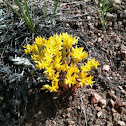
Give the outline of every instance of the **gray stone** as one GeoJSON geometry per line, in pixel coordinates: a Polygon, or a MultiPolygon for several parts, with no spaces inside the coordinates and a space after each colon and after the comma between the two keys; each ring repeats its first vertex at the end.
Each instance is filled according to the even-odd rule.
{"type": "Polygon", "coordinates": [[[114,3],[117,4],[121,4],[121,0],[114,0],[114,3]]]}
{"type": "Polygon", "coordinates": [[[120,14],[120,18],[126,19],[126,10],[125,10],[120,14]]]}
{"type": "Polygon", "coordinates": [[[112,21],[110,20],[116,20],[117,18],[117,14],[106,13],[108,14],[105,16],[107,16],[107,20],[108,20],[112,21]]]}

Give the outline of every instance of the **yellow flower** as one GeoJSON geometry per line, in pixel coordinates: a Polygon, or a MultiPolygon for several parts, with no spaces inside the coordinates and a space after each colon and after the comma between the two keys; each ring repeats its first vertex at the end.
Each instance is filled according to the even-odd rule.
{"type": "Polygon", "coordinates": [[[24,51],[26,55],[30,53],[31,51],[31,46],[32,45],[28,44],[23,47],[25,48],[24,51]]]}
{"type": "Polygon", "coordinates": [[[67,71],[69,67],[68,64],[63,64],[62,66],[61,64],[61,69],[63,72],[67,71]]]}
{"type": "Polygon", "coordinates": [[[58,85],[51,85],[53,86],[48,88],[50,89],[47,89],[51,92],[57,92],[57,91],[59,87],[58,85]]]}
{"type": "Polygon", "coordinates": [[[80,72],[80,78],[82,79],[78,79],[79,83],[78,82],[79,85],[77,86],[81,87],[86,85],[86,78],[88,74],[86,73],[80,72]]]}
{"type": "Polygon", "coordinates": [[[81,69],[83,72],[87,72],[94,68],[97,68],[98,65],[100,65],[98,61],[95,61],[95,59],[91,59],[93,60],[88,60],[86,64],[85,62],[85,66],[84,63],[81,67],[81,69]]]}
{"type": "Polygon", "coordinates": [[[91,59],[93,60],[88,61],[92,68],[95,67],[96,68],[100,65],[98,61],[95,61],[95,59],[91,59]]]}
{"type": "Polygon", "coordinates": [[[53,81],[58,82],[59,81],[58,77],[59,79],[59,73],[57,71],[57,73],[53,75],[52,79],[53,81]]]}
{"type": "Polygon", "coordinates": [[[73,77],[71,76],[67,76],[64,81],[65,85],[68,85],[70,88],[72,83],[73,85],[73,77]]]}
{"type": "Polygon", "coordinates": [[[42,90],[49,89],[51,87],[47,84],[46,85],[42,85],[44,86],[40,89],[42,90]]]}
{"type": "Polygon", "coordinates": [[[55,70],[53,69],[53,65],[51,64],[50,66],[46,67],[44,73],[48,78],[50,80],[52,80],[53,75],[54,77],[55,70]]]}
{"type": "Polygon", "coordinates": [[[34,43],[31,47],[32,54],[33,53],[39,52],[38,51],[38,46],[34,43]]]}
{"type": "Polygon", "coordinates": [[[63,57],[59,56],[61,57],[57,56],[56,56],[53,63],[54,64],[54,68],[58,71],[62,70],[60,69],[61,67],[61,62],[62,64],[61,59],[63,57]]]}
{"type": "Polygon", "coordinates": [[[50,64],[49,63],[48,61],[44,60],[42,60],[42,65],[43,69],[46,68],[48,68],[50,64]]]}
{"type": "Polygon", "coordinates": [[[71,56],[74,61],[76,64],[82,60],[86,58],[87,58],[88,54],[89,53],[83,52],[83,47],[78,48],[76,45],[76,48],[71,47],[73,48],[72,49],[71,56]]]}
{"type": "Polygon", "coordinates": [[[36,61],[38,57],[39,56],[33,53],[31,56],[31,59],[35,61],[36,61]]]}
{"type": "Polygon", "coordinates": [[[52,83],[52,86],[49,86],[47,83],[46,85],[42,85],[44,86],[40,89],[42,90],[46,90],[46,89],[51,92],[57,92],[57,91],[59,87],[57,84],[53,85],[52,83]]]}
{"type": "Polygon", "coordinates": [[[68,35],[67,31],[66,33],[62,33],[63,47],[65,49],[70,49],[72,46],[73,45],[77,43],[78,41],[76,38],[71,35],[68,35]]]}
{"type": "Polygon", "coordinates": [[[44,71],[45,76],[46,74],[47,79],[51,81],[51,85],[45,84],[47,85],[43,85],[41,89],[44,90],[46,89],[47,90],[51,92],[57,92],[57,89],[58,91],[60,85],[69,87],[73,86],[79,87],[87,85],[93,86],[91,85],[95,82],[93,80],[92,82],[93,76],[90,76],[89,71],[94,68],[96,68],[99,66],[99,62],[94,59],[89,60],[85,63],[80,67],[79,68],[77,63],[78,63],[82,60],[88,57],[88,53],[82,50],[85,48],[81,47],[72,47],[73,45],[77,44],[78,40],[76,37],[74,37],[66,32],[58,35],[56,34],[52,36],[49,37],[49,39],[47,39],[40,37],[36,36],[35,41],[32,45],[28,44],[25,46],[23,47],[25,48],[24,50],[26,54],[31,54],[31,58],[35,63],[36,68],[41,70],[42,68],[44,71]]]}
{"type": "Polygon", "coordinates": [[[76,65],[72,62],[70,66],[67,70],[67,72],[66,76],[70,76],[74,73],[78,73],[79,71],[79,70],[76,65]]]}
{"type": "Polygon", "coordinates": [[[41,62],[37,61],[35,61],[36,65],[35,66],[36,68],[41,70],[43,67],[41,62]]]}
{"type": "Polygon", "coordinates": [[[35,38],[35,43],[38,47],[40,50],[43,46],[42,38],[37,36],[37,38],[35,38]]]}
{"type": "Polygon", "coordinates": [[[86,65],[82,64],[81,69],[83,72],[87,72],[91,70],[91,68],[90,64],[87,63],[85,64],[86,65]]]}
{"type": "Polygon", "coordinates": [[[92,88],[92,84],[96,81],[92,81],[92,80],[94,77],[94,76],[90,76],[86,78],[86,85],[90,85],[92,88]]]}

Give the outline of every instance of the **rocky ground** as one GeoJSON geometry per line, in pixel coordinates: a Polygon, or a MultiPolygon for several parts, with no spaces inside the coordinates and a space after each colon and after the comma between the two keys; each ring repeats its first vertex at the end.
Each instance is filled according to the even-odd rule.
{"type": "MultiPolygon", "coordinates": [[[[50,22],[49,16],[46,20],[46,24],[44,24],[42,7],[39,1],[35,0],[30,3],[29,1],[29,6],[32,7],[32,12],[36,30],[35,35],[30,34],[25,24],[14,14],[6,7],[2,0],[0,0],[0,13],[2,10],[2,14],[0,17],[0,21],[1,25],[7,25],[2,29],[0,29],[0,52],[1,56],[0,61],[0,84],[1,82],[0,91],[0,125],[2,126],[6,125],[11,126],[11,125],[38,126],[126,126],[126,36],[126,0],[115,0],[114,5],[114,10],[107,15],[106,23],[108,27],[104,30],[100,22],[98,15],[95,10],[95,5],[94,7],[93,1],[83,0],[78,1],[74,0],[60,0],[56,15],[55,16],[55,20],[53,26],[50,22]],[[40,71],[36,71],[34,76],[31,77],[27,74],[29,69],[23,68],[22,66],[14,65],[9,59],[10,56],[17,57],[25,57],[22,46],[28,42],[33,42],[33,38],[39,35],[43,36],[47,38],[55,33],[59,33],[63,32],[67,32],[79,38],[79,42],[78,46],[84,46],[85,50],[89,52],[89,58],[95,58],[101,63],[97,70],[93,71],[95,74],[95,83],[92,88],[86,87],[81,88],[75,93],[74,97],[70,97],[69,103],[61,105],[54,96],[56,95],[40,91],[41,84],[36,81],[37,76],[40,76],[41,72],[40,71]],[[22,71],[26,72],[25,76],[27,75],[27,82],[23,80],[19,80],[22,71]]],[[[50,13],[53,8],[53,1],[48,2],[48,13],[50,13]]],[[[16,5],[14,7],[18,9],[16,5]]]]}

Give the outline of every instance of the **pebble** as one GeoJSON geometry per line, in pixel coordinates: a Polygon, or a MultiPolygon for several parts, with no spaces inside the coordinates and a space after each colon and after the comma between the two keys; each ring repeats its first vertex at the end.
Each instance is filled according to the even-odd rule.
{"type": "Polygon", "coordinates": [[[103,69],[102,67],[103,70],[108,71],[110,70],[110,66],[108,65],[103,65],[103,69]]]}
{"type": "Polygon", "coordinates": [[[36,121],[35,124],[35,126],[43,126],[43,125],[40,121],[36,121]]]}
{"type": "Polygon", "coordinates": [[[43,113],[40,111],[38,113],[33,116],[36,117],[37,117],[43,113]]]}
{"type": "Polygon", "coordinates": [[[97,113],[97,117],[100,118],[98,117],[102,116],[103,112],[102,114],[102,111],[101,111],[97,113]]]}
{"type": "Polygon", "coordinates": [[[105,99],[101,99],[100,102],[100,106],[103,108],[107,107],[106,106],[107,101],[105,99]]]}
{"type": "Polygon", "coordinates": [[[115,14],[107,13],[106,18],[107,16],[107,20],[112,21],[112,20],[116,20],[117,18],[117,14],[115,14]]]}
{"type": "Polygon", "coordinates": [[[87,20],[91,20],[91,17],[89,16],[87,16],[87,20]]]}
{"type": "Polygon", "coordinates": [[[102,98],[98,93],[94,93],[93,95],[92,93],[91,102],[92,104],[99,103],[102,98]]]}
{"type": "Polygon", "coordinates": [[[97,112],[101,111],[101,107],[97,106],[95,107],[96,111],[99,111],[97,112]]]}
{"type": "Polygon", "coordinates": [[[0,101],[3,101],[4,98],[1,96],[0,97],[0,101]]]}
{"type": "Polygon", "coordinates": [[[118,43],[121,41],[119,37],[117,35],[115,38],[115,42],[118,43]]]}
{"type": "Polygon", "coordinates": [[[123,107],[125,107],[126,106],[126,102],[121,102],[123,103],[123,107]]]}
{"type": "Polygon", "coordinates": [[[66,114],[66,118],[68,118],[72,115],[69,113],[68,113],[66,114]]]}
{"type": "Polygon", "coordinates": [[[119,100],[115,103],[114,108],[117,109],[121,107],[123,107],[123,105],[122,101],[119,100]]]}
{"type": "Polygon", "coordinates": [[[52,122],[53,126],[56,126],[57,122],[56,124],[56,121],[53,120],[52,122]]]}
{"type": "Polygon", "coordinates": [[[94,24],[92,23],[88,23],[88,25],[90,29],[90,30],[94,30],[94,24]]]}
{"type": "Polygon", "coordinates": [[[3,0],[0,0],[0,4],[4,3],[3,2],[3,0]]]}
{"type": "Polygon", "coordinates": [[[112,126],[112,123],[107,121],[107,126],[112,126]]]}
{"type": "Polygon", "coordinates": [[[117,126],[126,126],[126,123],[123,121],[119,121],[121,120],[115,122],[117,126]]]}
{"type": "Polygon", "coordinates": [[[67,111],[68,113],[73,110],[69,107],[68,109],[67,107],[67,111]]]}
{"type": "Polygon", "coordinates": [[[13,8],[18,11],[19,9],[20,8],[16,5],[13,5],[13,8]]]}
{"type": "Polygon", "coordinates": [[[117,4],[121,4],[121,0],[114,0],[114,3],[117,4]]]}
{"type": "Polygon", "coordinates": [[[69,126],[74,125],[76,123],[74,121],[70,120],[67,121],[68,125],[69,126]]]}
{"type": "Polygon", "coordinates": [[[26,123],[25,126],[32,126],[32,123],[26,123]]]}
{"type": "Polygon", "coordinates": [[[125,11],[120,14],[120,18],[126,19],[126,10],[123,10],[125,11]]]}
{"type": "Polygon", "coordinates": [[[123,43],[121,46],[121,54],[123,58],[126,58],[126,47],[123,43]]]}
{"type": "Polygon", "coordinates": [[[100,42],[102,42],[102,40],[100,36],[97,41],[100,42]]]}
{"type": "Polygon", "coordinates": [[[111,99],[110,98],[109,103],[110,107],[113,108],[115,104],[115,102],[111,99]]]}
{"type": "Polygon", "coordinates": [[[115,102],[114,107],[115,110],[119,113],[123,112],[122,111],[123,104],[122,101],[118,100],[119,101],[115,102]]]}
{"type": "Polygon", "coordinates": [[[111,91],[107,93],[107,97],[109,97],[113,99],[114,100],[118,100],[118,98],[115,94],[114,91],[111,90],[111,91]]]}

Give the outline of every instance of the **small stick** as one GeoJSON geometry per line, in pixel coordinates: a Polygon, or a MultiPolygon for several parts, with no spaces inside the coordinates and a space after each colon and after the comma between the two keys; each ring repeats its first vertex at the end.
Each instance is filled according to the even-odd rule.
{"type": "Polygon", "coordinates": [[[80,89],[79,92],[80,100],[81,104],[81,108],[84,115],[85,121],[85,126],[87,126],[87,120],[86,115],[85,106],[83,102],[82,98],[80,94],[80,89]]]}

